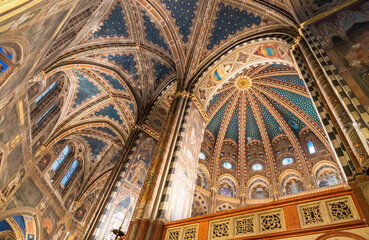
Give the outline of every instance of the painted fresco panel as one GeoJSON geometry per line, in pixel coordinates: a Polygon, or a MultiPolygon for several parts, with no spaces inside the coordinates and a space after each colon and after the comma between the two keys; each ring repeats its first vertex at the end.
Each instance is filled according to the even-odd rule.
{"type": "Polygon", "coordinates": [[[153,156],[155,150],[156,142],[153,138],[145,134],[141,139],[137,149],[132,159],[132,162],[129,167],[127,171],[127,175],[126,176],[128,181],[135,185],[141,188],[145,179],[149,164],[153,156]]]}
{"type": "Polygon", "coordinates": [[[17,106],[15,103],[13,106],[9,107],[1,112],[0,115],[0,142],[6,143],[16,135],[19,131],[20,124],[18,120],[18,117],[17,106]]]}
{"type": "Polygon", "coordinates": [[[42,223],[42,228],[44,239],[50,239],[57,227],[57,224],[60,218],[58,216],[55,212],[50,206],[45,212],[43,216],[42,223]]]}
{"type": "Polygon", "coordinates": [[[151,159],[152,160],[157,140],[144,133],[138,143],[138,147],[135,151],[128,167],[121,186],[109,208],[109,212],[102,228],[101,234],[99,239],[108,240],[115,238],[111,231],[122,226],[122,231],[126,232],[132,217],[132,214],[136,204],[143,183],[144,183],[146,175],[151,159]]]}
{"type": "Polygon", "coordinates": [[[369,106],[369,22],[358,24],[347,32],[349,38],[344,40],[337,37],[333,43],[333,47],[326,52],[332,60],[338,70],[340,75],[345,79],[363,106],[369,106]]]}
{"type": "Polygon", "coordinates": [[[183,140],[180,151],[178,161],[175,167],[175,173],[173,181],[171,197],[169,215],[165,217],[171,221],[177,220],[190,217],[191,215],[193,196],[195,188],[197,168],[198,166],[198,157],[199,155],[205,127],[205,122],[202,116],[194,104],[191,102],[187,123],[185,127],[185,131],[183,136],[183,140]]]}
{"type": "Polygon", "coordinates": [[[39,188],[36,185],[32,179],[28,178],[24,182],[19,188],[15,194],[15,199],[17,203],[18,206],[27,206],[36,207],[36,206],[42,199],[43,195],[39,188]]]}
{"type": "Polygon", "coordinates": [[[18,146],[13,149],[10,153],[7,158],[6,163],[0,170],[1,175],[0,178],[0,189],[15,175],[17,171],[19,171],[20,166],[23,162],[22,146],[20,143],[18,146]],[[6,169],[6,171],[3,170],[6,169]]]}

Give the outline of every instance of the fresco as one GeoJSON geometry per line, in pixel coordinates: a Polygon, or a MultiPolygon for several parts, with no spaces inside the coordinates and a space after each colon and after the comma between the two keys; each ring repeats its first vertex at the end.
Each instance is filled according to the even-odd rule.
{"type": "Polygon", "coordinates": [[[131,221],[132,215],[134,209],[142,186],[145,179],[147,170],[152,159],[157,141],[147,134],[145,132],[142,136],[134,153],[129,166],[127,170],[122,183],[116,196],[109,207],[109,212],[102,228],[99,239],[109,240],[115,238],[111,231],[119,228],[122,224],[122,231],[125,232],[128,228],[129,222],[131,221]]]}
{"type": "Polygon", "coordinates": [[[106,226],[105,232],[102,236],[103,240],[108,240],[112,239],[115,235],[111,234],[113,229],[119,229],[120,226],[122,226],[122,231],[125,232],[127,231],[132,215],[133,210],[137,200],[139,192],[136,192],[134,197],[130,190],[125,187],[123,187],[118,193],[112,205],[112,207],[109,213],[109,216],[105,226],[106,226]]]}
{"type": "Polygon", "coordinates": [[[369,105],[369,22],[359,24],[355,25],[345,34],[351,37],[344,40],[337,37],[333,43],[332,48],[327,51],[328,55],[332,60],[341,76],[344,78],[359,100],[361,104],[365,106],[369,105]]]}
{"type": "Polygon", "coordinates": [[[15,193],[15,199],[17,203],[18,206],[27,206],[36,207],[38,204],[42,199],[43,195],[41,191],[36,185],[32,179],[28,178],[24,182],[15,193]]]}
{"type": "Polygon", "coordinates": [[[156,144],[156,140],[155,140],[151,137],[145,134],[142,138],[138,148],[137,149],[132,159],[133,159],[127,171],[127,180],[131,182],[131,183],[140,187],[142,187],[144,181],[149,164],[153,156],[156,144]]]}
{"type": "Polygon", "coordinates": [[[43,216],[42,223],[42,229],[44,238],[47,239],[51,238],[51,237],[56,229],[59,218],[57,214],[55,212],[51,207],[48,207],[43,216]]]}
{"type": "Polygon", "coordinates": [[[19,125],[18,117],[18,113],[16,104],[12,105],[14,106],[9,107],[1,112],[0,115],[0,142],[6,143],[11,139],[15,137],[15,136],[19,131],[20,123],[19,125]]]}
{"type": "Polygon", "coordinates": [[[7,160],[3,163],[5,164],[2,169],[7,169],[7,171],[5,171],[1,174],[0,179],[0,188],[2,188],[16,173],[18,171],[20,166],[23,162],[22,146],[20,143],[18,146],[14,148],[12,152],[8,155],[7,160]]]}
{"type": "Polygon", "coordinates": [[[190,217],[191,215],[193,195],[197,176],[197,171],[198,159],[205,126],[205,122],[202,116],[196,107],[194,103],[191,102],[189,112],[188,121],[184,131],[183,140],[181,144],[181,149],[178,157],[179,161],[175,165],[176,173],[173,180],[171,199],[169,200],[170,206],[169,215],[165,218],[172,221],[190,217]]]}

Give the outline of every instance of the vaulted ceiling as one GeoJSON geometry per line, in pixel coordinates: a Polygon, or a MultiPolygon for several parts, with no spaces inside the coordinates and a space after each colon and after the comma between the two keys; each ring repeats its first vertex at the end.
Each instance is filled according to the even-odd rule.
{"type": "MultiPolygon", "coordinates": [[[[285,134],[295,139],[301,129],[310,128],[326,143],[318,118],[302,80],[298,76],[289,52],[290,44],[274,37],[281,37],[291,41],[297,34],[297,22],[291,13],[293,3],[284,0],[272,1],[211,0],[207,1],[191,0],[186,1],[158,0],[148,1],[142,0],[136,1],[116,0],[114,1],[102,1],[99,7],[87,7],[68,22],[64,29],[72,29],[88,12],[91,16],[89,21],[68,45],[65,51],[51,64],[46,68],[47,76],[51,76],[59,71],[66,73],[71,81],[73,92],[69,93],[62,117],[48,142],[55,141],[70,135],[78,136],[86,143],[95,159],[99,159],[111,147],[123,146],[135,124],[146,124],[159,135],[165,123],[171,100],[171,96],[177,89],[188,90],[195,87],[195,93],[210,117],[207,128],[216,138],[239,140],[241,124],[246,125],[245,139],[271,140],[279,134],[285,134]],[[268,40],[263,43],[232,55],[233,60],[228,58],[227,53],[244,43],[251,43],[260,39],[268,40]],[[227,74],[226,79],[208,81],[210,75],[214,74],[215,69],[219,70],[218,74],[227,74]],[[227,57],[228,62],[219,60],[227,57]],[[244,83],[238,78],[245,78],[244,83]],[[260,131],[265,128],[265,133],[260,131]]],[[[70,38],[65,30],[58,43],[70,38]]]]}

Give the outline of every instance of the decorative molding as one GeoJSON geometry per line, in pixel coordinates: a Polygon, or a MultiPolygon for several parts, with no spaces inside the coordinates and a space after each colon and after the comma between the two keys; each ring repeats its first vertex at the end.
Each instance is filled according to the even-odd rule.
{"type": "Polygon", "coordinates": [[[180,227],[171,228],[167,230],[164,240],[197,240],[198,238],[198,234],[199,224],[193,224],[189,225],[185,225],[180,227]]]}
{"type": "Polygon", "coordinates": [[[219,219],[209,222],[209,239],[214,239],[218,240],[227,239],[231,239],[237,237],[246,237],[254,235],[265,234],[273,232],[277,232],[286,231],[286,226],[284,217],[284,213],[282,208],[268,210],[242,215],[234,216],[227,218],[219,219]]]}
{"type": "Polygon", "coordinates": [[[301,204],[297,205],[299,217],[302,228],[312,227],[343,222],[347,221],[358,220],[359,216],[357,212],[354,204],[350,195],[340,197],[334,198],[301,204]]]}
{"type": "Polygon", "coordinates": [[[159,134],[146,125],[144,124],[140,125],[142,126],[136,125],[135,124],[134,128],[140,129],[142,130],[154,138],[154,139],[159,140],[160,136],[160,134],[159,134]]]}

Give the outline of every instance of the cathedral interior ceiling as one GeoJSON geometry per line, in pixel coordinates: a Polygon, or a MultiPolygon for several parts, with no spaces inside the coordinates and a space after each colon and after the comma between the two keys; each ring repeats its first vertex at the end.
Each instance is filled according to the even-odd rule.
{"type": "MultiPolygon", "coordinates": [[[[311,131],[327,149],[331,148],[304,82],[300,77],[290,53],[291,40],[298,35],[298,21],[292,20],[294,12],[301,12],[299,22],[309,19],[303,14],[308,14],[312,17],[321,14],[321,9],[338,6],[343,0],[321,1],[317,0],[305,1],[303,6],[299,9],[299,1],[278,0],[272,1],[213,0],[203,1],[143,0],[131,1],[121,0],[83,1],[75,6],[75,12],[68,12],[70,1],[63,0],[54,5],[50,3],[42,7],[37,0],[30,11],[17,20],[13,15],[0,26],[0,34],[7,35],[5,41],[11,41],[13,36],[20,35],[17,41],[22,48],[21,54],[17,54],[16,63],[21,65],[21,59],[31,56],[37,60],[32,66],[19,70],[24,75],[43,63],[42,67],[44,75],[41,79],[17,78],[0,86],[0,95],[8,96],[1,102],[0,111],[7,108],[6,124],[10,126],[17,125],[24,127],[24,119],[10,125],[12,118],[17,118],[19,105],[14,104],[10,91],[24,82],[29,87],[27,104],[33,102],[59,74],[66,75],[67,90],[62,93],[64,100],[62,108],[49,135],[33,138],[27,133],[32,146],[30,152],[51,150],[66,142],[70,142],[82,149],[88,163],[84,165],[86,174],[82,193],[75,190],[67,197],[72,199],[79,194],[81,203],[104,187],[114,163],[118,160],[133,129],[145,125],[157,136],[162,135],[174,93],[181,90],[193,91],[195,97],[209,119],[206,123],[205,135],[215,143],[215,153],[211,160],[219,158],[223,147],[227,145],[238,148],[239,154],[254,146],[262,146],[268,158],[273,158],[271,145],[284,140],[289,141],[296,152],[296,161],[308,161],[299,141],[301,135],[311,131]],[[37,37],[41,32],[50,39],[37,37]],[[46,149],[39,148],[43,144],[46,149]]],[[[15,237],[25,234],[28,224],[36,224],[31,216],[20,215],[0,221],[0,230],[11,231],[15,237]]],[[[17,130],[9,128],[0,133],[0,141],[13,147],[6,150],[19,149],[17,130]]],[[[256,175],[249,178],[246,185],[251,187],[257,179],[260,183],[271,184],[265,176],[256,175]]],[[[231,179],[238,184],[235,176],[223,174],[218,180],[231,179]]],[[[240,203],[240,199],[223,197],[227,201],[240,203]]],[[[205,165],[200,165],[205,175],[210,175],[205,165]]],[[[23,187],[36,185],[30,179],[23,187]]],[[[35,200],[33,205],[42,208],[41,204],[35,200]]],[[[34,191],[43,201],[41,191],[34,191]]],[[[48,211],[46,215],[57,216],[54,212],[48,211]]],[[[196,194],[201,195],[202,188],[197,188],[196,194]]],[[[287,173],[280,173],[280,182],[287,173]]],[[[22,2],[14,0],[14,5],[22,2]]],[[[268,164],[268,172],[272,169],[268,164]]],[[[6,0],[0,7],[5,6],[6,0]]]]}

